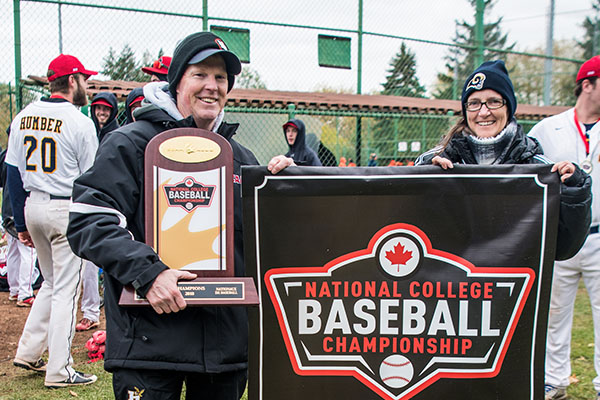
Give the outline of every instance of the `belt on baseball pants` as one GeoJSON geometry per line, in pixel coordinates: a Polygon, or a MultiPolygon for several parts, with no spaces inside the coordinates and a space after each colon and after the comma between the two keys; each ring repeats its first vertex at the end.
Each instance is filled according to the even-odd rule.
{"type": "MultiPolygon", "coordinates": [[[[62,196],[54,195],[50,194],[49,196],[51,200],[69,200],[72,198],[69,196],[62,196]]],[[[30,196],[30,192],[27,192],[26,195],[26,197],[28,197],[30,196]]]]}
{"type": "MultiPolygon", "coordinates": [[[[50,199],[53,200],[69,200],[72,198],[69,196],[62,196],[50,195],[50,199]]],[[[596,229],[598,228],[597,226],[596,229]]]]}
{"type": "Polygon", "coordinates": [[[595,234],[599,233],[599,225],[593,225],[595,226],[591,226],[590,229],[589,234],[595,234]]]}

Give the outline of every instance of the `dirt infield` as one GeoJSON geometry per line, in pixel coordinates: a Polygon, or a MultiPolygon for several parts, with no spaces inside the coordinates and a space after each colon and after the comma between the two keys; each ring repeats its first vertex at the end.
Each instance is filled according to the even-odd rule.
{"type": "MultiPolygon", "coordinates": [[[[17,307],[14,301],[8,301],[8,292],[0,292],[0,388],[3,380],[24,374],[27,374],[27,371],[14,367],[12,361],[15,355],[18,342],[28,315],[31,308],[25,308],[17,307]]],[[[72,352],[75,362],[85,362],[87,355],[87,350],[84,346],[86,342],[96,330],[91,330],[84,332],[76,332],[73,342],[72,352]]],[[[105,329],[104,309],[102,309],[100,319],[100,329],[105,329]]],[[[80,310],[78,316],[78,321],[81,317],[80,310]]]]}

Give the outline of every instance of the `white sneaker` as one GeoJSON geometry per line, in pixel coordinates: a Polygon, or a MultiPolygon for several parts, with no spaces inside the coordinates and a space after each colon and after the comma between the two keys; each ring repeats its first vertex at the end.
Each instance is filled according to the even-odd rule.
{"type": "Polygon", "coordinates": [[[87,385],[96,382],[97,378],[95,375],[89,374],[85,374],[81,372],[76,371],[71,377],[63,381],[59,382],[51,382],[45,381],[45,386],[48,388],[60,388],[74,386],[83,385],[87,385]]]}
{"type": "Polygon", "coordinates": [[[546,383],[545,388],[545,400],[566,400],[567,398],[566,388],[560,388],[546,383]]]}

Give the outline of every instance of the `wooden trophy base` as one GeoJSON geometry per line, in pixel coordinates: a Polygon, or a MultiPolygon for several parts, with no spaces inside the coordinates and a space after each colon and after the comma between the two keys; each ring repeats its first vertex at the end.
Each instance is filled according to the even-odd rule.
{"type": "MultiPolygon", "coordinates": [[[[214,305],[233,306],[237,305],[248,306],[259,304],[257,291],[252,277],[201,277],[193,280],[185,281],[179,281],[178,286],[188,306],[203,306],[214,305]]],[[[122,292],[119,304],[123,306],[149,306],[149,302],[144,298],[139,296],[131,286],[125,286],[122,292]]]]}

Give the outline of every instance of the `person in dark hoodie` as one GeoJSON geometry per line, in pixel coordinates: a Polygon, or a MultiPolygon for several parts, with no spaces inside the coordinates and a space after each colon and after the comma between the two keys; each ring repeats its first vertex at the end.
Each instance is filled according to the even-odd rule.
{"type": "MultiPolygon", "coordinates": [[[[489,165],[506,164],[550,164],[537,140],[526,135],[514,117],[517,102],[512,83],[503,61],[486,61],[472,73],[465,83],[462,93],[462,117],[443,139],[439,146],[421,155],[416,161],[416,165],[436,164],[444,169],[453,168],[453,163],[489,165]]],[[[591,178],[576,165],[566,160],[553,164],[552,172],[558,172],[561,180],[561,198],[558,234],[555,257],[558,261],[573,257],[582,246],[588,234],[591,220],[591,178]]]]}
{"type": "Polygon", "coordinates": [[[301,120],[295,119],[291,119],[283,125],[284,136],[289,147],[289,151],[284,155],[292,158],[297,165],[302,166],[323,166],[317,155],[313,150],[306,145],[305,125],[301,120]]]}
{"type": "Polygon", "coordinates": [[[99,92],[92,100],[90,108],[91,112],[91,117],[95,125],[98,137],[99,143],[102,143],[103,139],[105,138],[106,134],[116,129],[120,126],[117,120],[118,110],[118,105],[116,96],[112,93],[108,92],[99,92]]]}
{"type": "Polygon", "coordinates": [[[143,91],[143,87],[137,87],[132,90],[128,95],[126,99],[126,124],[129,124],[135,121],[135,119],[133,115],[133,111],[138,108],[142,106],[142,102],[144,99],[143,91]]]}
{"type": "MultiPolygon", "coordinates": [[[[245,308],[221,306],[187,307],[183,297],[177,288],[177,280],[193,279],[196,275],[184,270],[170,269],[152,248],[145,244],[144,175],[144,154],[148,142],[159,133],[169,129],[189,127],[208,130],[227,139],[232,146],[234,163],[232,179],[234,183],[234,267],[236,276],[244,276],[241,188],[240,179],[242,165],[259,165],[253,153],[232,139],[239,125],[224,122],[224,107],[236,75],[241,72],[241,63],[220,38],[209,32],[199,32],[187,36],[177,45],[168,73],[168,82],[153,82],[144,86],[145,105],[136,112],[136,121],[112,132],[99,149],[93,166],[75,182],[67,237],[74,252],[104,268],[105,278],[105,301],[107,336],[104,368],[113,373],[113,386],[115,398],[121,399],[144,393],[144,398],[154,399],[179,398],[185,380],[187,399],[238,400],[244,393],[247,377],[248,318],[245,308]],[[124,285],[130,285],[150,303],[151,307],[121,307],[118,303],[124,285]]],[[[274,174],[293,164],[292,158],[277,155],[266,166],[274,174]]]]}
{"type": "MultiPolygon", "coordinates": [[[[101,299],[99,292],[99,268],[91,262],[87,261],[85,266],[82,281],[81,311],[83,315],[76,325],[76,331],[80,332],[97,328],[99,326],[101,299]]],[[[120,127],[117,120],[118,110],[118,105],[116,96],[110,92],[100,92],[92,99],[91,106],[91,117],[95,125],[99,143],[102,143],[108,133],[120,127]]]]}

